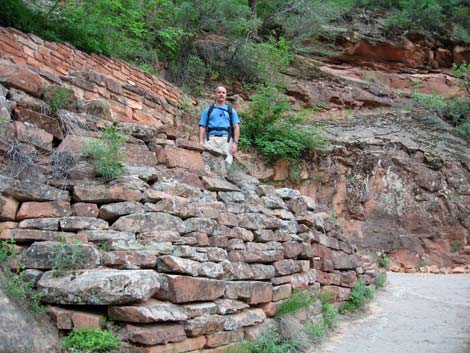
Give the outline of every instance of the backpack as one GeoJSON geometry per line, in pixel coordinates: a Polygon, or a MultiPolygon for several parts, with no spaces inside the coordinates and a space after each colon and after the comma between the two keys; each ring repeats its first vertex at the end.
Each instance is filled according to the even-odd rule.
{"type": "Polygon", "coordinates": [[[209,108],[207,115],[208,119],[207,117],[206,134],[206,139],[209,140],[209,130],[214,131],[214,130],[223,131],[228,131],[227,140],[227,142],[229,142],[231,137],[233,137],[233,126],[232,119],[233,115],[232,106],[231,106],[227,104],[227,110],[224,109],[219,107],[216,109],[219,109],[228,112],[229,115],[230,127],[226,128],[208,128],[210,116],[215,107],[215,104],[212,104],[209,108]]]}

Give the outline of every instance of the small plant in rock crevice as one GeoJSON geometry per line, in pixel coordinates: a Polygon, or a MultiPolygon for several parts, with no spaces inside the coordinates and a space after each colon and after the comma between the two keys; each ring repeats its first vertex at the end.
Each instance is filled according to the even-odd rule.
{"type": "Polygon", "coordinates": [[[263,333],[259,339],[253,342],[245,341],[236,347],[227,351],[227,353],[294,353],[299,352],[301,348],[301,343],[293,339],[284,339],[279,336],[273,329],[269,329],[263,333]]]}
{"type": "Polygon", "coordinates": [[[357,281],[355,286],[350,293],[350,297],[346,304],[341,307],[341,312],[351,312],[356,311],[361,308],[369,301],[373,299],[375,293],[373,288],[369,286],[361,279],[357,281]]]}
{"type": "Polygon", "coordinates": [[[457,243],[452,244],[450,248],[450,252],[452,253],[456,253],[460,250],[461,246],[461,243],[459,242],[455,242],[457,243]]]}
{"type": "Polygon", "coordinates": [[[125,157],[124,152],[124,148],[127,138],[119,129],[115,124],[104,127],[102,130],[102,134],[100,139],[86,142],[83,147],[83,154],[90,159],[96,174],[102,177],[106,180],[110,180],[120,177],[124,172],[124,161],[125,157]]]}
{"type": "Polygon", "coordinates": [[[11,269],[8,260],[17,260],[18,254],[15,247],[17,243],[12,239],[7,239],[9,240],[0,241],[0,265],[2,281],[0,283],[3,283],[3,287],[7,296],[20,302],[25,302],[34,313],[44,312],[47,308],[40,303],[40,295],[34,291],[32,279],[27,276],[24,267],[20,264],[17,265],[15,270],[11,269]]]}
{"type": "Polygon", "coordinates": [[[307,291],[295,291],[281,304],[276,313],[276,318],[289,313],[293,313],[305,308],[309,307],[315,300],[307,291]]]}
{"type": "Polygon", "coordinates": [[[375,280],[375,284],[376,288],[383,288],[385,285],[387,278],[386,274],[385,273],[382,273],[378,274],[375,280]]]}
{"type": "Polygon", "coordinates": [[[84,257],[83,249],[78,241],[74,244],[68,244],[62,239],[56,251],[56,254],[53,261],[53,267],[52,269],[60,272],[75,269],[79,266],[84,257]]]}
{"type": "Polygon", "coordinates": [[[417,270],[421,269],[423,267],[427,266],[428,264],[427,260],[424,259],[420,260],[417,264],[416,262],[415,269],[417,270]]]}
{"type": "Polygon", "coordinates": [[[85,327],[71,331],[61,342],[61,347],[71,353],[88,353],[92,352],[101,353],[119,353],[120,340],[111,332],[107,330],[102,330],[98,328],[91,328],[85,327]]]}
{"type": "Polygon", "coordinates": [[[382,254],[379,259],[379,263],[380,267],[387,269],[389,267],[390,263],[390,259],[386,254],[382,254]]]}

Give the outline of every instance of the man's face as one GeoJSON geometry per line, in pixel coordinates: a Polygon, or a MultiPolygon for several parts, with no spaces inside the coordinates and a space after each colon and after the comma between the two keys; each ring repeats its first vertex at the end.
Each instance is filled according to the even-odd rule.
{"type": "Polygon", "coordinates": [[[225,101],[226,97],[226,92],[225,88],[221,87],[218,87],[215,92],[216,98],[216,100],[220,102],[225,101]]]}

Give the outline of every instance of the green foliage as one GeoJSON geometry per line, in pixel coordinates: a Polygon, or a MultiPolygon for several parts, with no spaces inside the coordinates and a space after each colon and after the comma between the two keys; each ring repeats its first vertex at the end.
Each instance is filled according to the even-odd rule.
{"type": "Polygon", "coordinates": [[[50,111],[52,115],[56,114],[58,111],[67,105],[70,99],[71,93],[73,96],[73,92],[69,89],[65,87],[57,87],[52,93],[49,100],[50,111]]]}
{"type": "Polygon", "coordinates": [[[423,259],[421,260],[417,263],[415,265],[415,269],[418,270],[423,267],[428,265],[428,264],[427,260],[423,259]]]}
{"type": "Polygon", "coordinates": [[[415,99],[425,107],[434,111],[444,118],[448,119],[456,127],[456,131],[466,136],[470,136],[470,101],[466,100],[452,99],[454,100],[448,100],[436,94],[431,94],[427,95],[425,94],[413,93],[412,96],[415,99]]]}
{"type": "Polygon", "coordinates": [[[380,267],[387,269],[390,263],[390,259],[386,254],[382,254],[380,257],[379,262],[380,267]]]}
{"type": "Polygon", "coordinates": [[[346,304],[341,307],[341,312],[355,311],[361,308],[369,301],[373,299],[374,295],[374,291],[372,287],[366,285],[364,281],[361,278],[356,284],[350,294],[350,298],[346,304]]]}
{"type": "Polygon", "coordinates": [[[54,258],[53,263],[53,270],[60,271],[66,271],[78,268],[81,262],[84,258],[84,254],[80,242],[73,244],[66,243],[64,239],[62,239],[59,245],[54,258]]]}
{"type": "Polygon", "coordinates": [[[417,32],[429,37],[448,38],[452,36],[456,39],[465,42],[469,41],[470,21],[470,7],[459,0],[356,0],[354,7],[359,10],[364,9],[371,11],[380,11],[387,14],[385,25],[386,31],[401,34],[411,32],[417,32]]]}
{"type": "Polygon", "coordinates": [[[378,274],[375,280],[375,284],[377,288],[383,288],[385,285],[387,278],[385,273],[381,273],[379,274],[378,274]]]}
{"type": "Polygon", "coordinates": [[[110,332],[106,330],[102,330],[98,328],[89,328],[85,327],[70,332],[61,342],[61,346],[69,352],[72,353],[87,353],[91,352],[102,353],[119,353],[120,340],[110,332]]]}
{"type": "Polygon", "coordinates": [[[451,245],[453,246],[450,247],[450,251],[453,253],[455,253],[459,251],[461,247],[461,243],[459,242],[457,242],[451,245]]]}
{"type": "Polygon", "coordinates": [[[0,262],[4,262],[10,257],[14,258],[18,255],[17,254],[15,247],[16,243],[14,239],[9,239],[1,241],[0,242],[0,262]]]}
{"type": "Polygon", "coordinates": [[[327,328],[334,328],[337,322],[339,317],[339,313],[338,308],[331,304],[332,303],[330,303],[326,302],[322,303],[322,309],[323,321],[327,328]]]}
{"type": "Polygon", "coordinates": [[[32,280],[26,276],[24,269],[20,267],[17,273],[8,268],[4,268],[2,272],[4,279],[3,285],[5,290],[5,294],[9,297],[21,302],[26,302],[27,304],[34,313],[44,312],[47,308],[41,304],[40,299],[40,295],[34,291],[33,286],[32,280]]]}
{"type": "Polygon", "coordinates": [[[257,341],[251,342],[246,341],[241,344],[233,349],[228,350],[228,353],[293,353],[297,352],[301,349],[301,345],[298,341],[291,339],[285,339],[281,338],[272,330],[267,330],[257,341]]]}
{"type": "Polygon", "coordinates": [[[328,329],[327,325],[323,322],[325,321],[319,321],[321,322],[315,324],[311,323],[308,323],[305,328],[305,331],[312,342],[314,344],[318,344],[322,342],[324,338],[328,329]]]}
{"type": "Polygon", "coordinates": [[[252,105],[250,110],[244,118],[243,121],[240,143],[242,147],[255,147],[264,157],[267,163],[269,163],[281,158],[293,162],[300,158],[302,153],[320,148],[326,145],[326,141],[321,128],[301,125],[301,117],[294,115],[290,112],[290,106],[286,97],[281,95],[277,90],[271,87],[260,87],[257,94],[252,96],[252,105]]]}
{"type": "Polygon", "coordinates": [[[459,65],[458,65],[454,63],[452,66],[452,71],[453,75],[459,79],[461,81],[466,93],[470,96],[470,65],[465,62],[459,65]]]}
{"type": "Polygon", "coordinates": [[[92,164],[97,175],[102,177],[106,180],[111,180],[121,176],[124,172],[124,146],[127,138],[119,129],[116,124],[103,127],[101,137],[99,140],[87,141],[83,147],[83,151],[84,156],[90,158],[92,164]]]}
{"type": "Polygon", "coordinates": [[[290,313],[296,312],[300,310],[308,307],[314,302],[314,298],[306,291],[295,291],[281,304],[276,313],[277,317],[290,313]]]}

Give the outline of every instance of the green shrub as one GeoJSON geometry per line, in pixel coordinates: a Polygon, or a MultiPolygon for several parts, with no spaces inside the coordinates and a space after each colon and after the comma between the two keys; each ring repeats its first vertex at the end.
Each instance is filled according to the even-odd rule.
{"type": "Polygon", "coordinates": [[[452,66],[452,71],[453,75],[459,79],[461,81],[466,93],[466,94],[470,96],[470,65],[465,62],[459,65],[458,65],[454,63],[452,66]]]}
{"type": "Polygon", "coordinates": [[[308,307],[314,302],[314,298],[306,291],[295,291],[281,304],[276,313],[277,317],[290,313],[296,312],[300,310],[308,307]]]}
{"type": "Polygon", "coordinates": [[[237,346],[236,348],[228,350],[228,353],[294,353],[298,352],[301,348],[301,344],[297,341],[292,339],[285,339],[281,338],[272,330],[268,330],[256,341],[252,342],[246,341],[237,346]]]}
{"type": "Polygon", "coordinates": [[[102,177],[106,180],[111,180],[121,176],[124,172],[124,146],[127,138],[119,129],[115,124],[103,128],[100,140],[86,141],[83,147],[83,154],[90,159],[96,174],[102,177]]]}
{"type": "Polygon", "coordinates": [[[427,266],[428,264],[427,260],[423,259],[421,260],[417,263],[415,265],[415,269],[418,270],[423,267],[427,266]]]}
{"type": "Polygon", "coordinates": [[[290,107],[286,97],[281,95],[277,90],[271,87],[260,87],[257,94],[252,96],[252,105],[250,111],[244,116],[240,141],[241,147],[255,147],[264,157],[266,162],[270,163],[278,159],[284,159],[294,162],[301,157],[302,153],[321,148],[327,144],[322,129],[318,127],[308,126],[301,125],[301,117],[291,114],[290,107]]]}
{"type": "Polygon", "coordinates": [[[50,108],[50,113],[53,115],[57,113],[61,109],[71,104],[74,99],[73,91],[65,87],[55,87],[51,88],[52,92],[51,91],[48,101],[50,108]]]}
{"type": "Polygon", "coordinates": [[[13,271],[8,268],[4,268],[2,272],[4,279],[3,285],[5,290],[5,294],[9,297],[22,302],[26,302],[27,304],[34,313],[38,313],[46,311],[47,308],[41,304],[40,295],[34,291],[33,286],[32,280],[26,276],[24,269],[20,266],[17,273],[13,271]]]}
{"type": "Polygon", "coordinates": [[[65,240],[62,240],[59,245],[54,258],[53,263],[53,270],[60,271],[66,271],[75,269],[79,267],[84,258],[84,254],[80,243],[70,244],[66,243],[65,240]]]}
{"type": "Polygon", "coordinates": [[[106,330],[102,330],[98,328],[88,328],[84,327],[70,332],[61,342],[61,347],[72,353],[87,353],[91,352],[102,353],[119,353],[120,340],[110,332],[106,330]]]}
{"type": "Polygon", "coordinates": [[[334,328],[338,320],[339,316],[339,312],[337,307],[329,303],[323,303],[322,305],[322,309],[323,321],[327,328],[334,328]]]}
{"type": "Polygon", "coordinates": [[[346,304],[343,305],[340,312],[355,311],[361,308],[369,301],[374,298],[374,291],[371,287],[366,285],[364,281],[360,279],[350,293],[350,297],[346,304]]]}
{"type": "Polygon", "coordinates": [[[14,239],[8,239],[6,240],[0,241],[0,262],[4,262],[5,261],[10,257],[16,258],[17,254],[16,249],[15,250],[16,243],[14,239]]]}
{"type": "Polygon", "coordinates": [[[305,330],[309,338],[311,339],[312,343],[317,344],[321,343],[323,339],[326,334],[328,327],[324,322],[325,321],[319,321],[321,322],[315,324],[311,323],[307,324],[305,328],[305,330]]]}
{"type": "Polygon", "coordinates": [[[457,243],[452,244],[450,248],[450,252],[455,253],[459,251],[461,247],[461,243],[459,242],[455,242],[457,243]]]}
{"type": "Polygon", "coordinates": [[[466,136],[470,136],[470,101],[458,99],[447,100],[441,96],[434,94],[425,95],[427,94],[412,93],[412,97],[425,107],[434,111],[447,120],[456,127],[456,131],[466,136]]]}
{"type": "Polygon", "coordinates": [[[380,267],[387,269],[390,264],[390,259],[386,254],[382,254],[380,257],[379,262],[380,267]]]}
{"type": "Polygon", "coordinates": [[[385,285],[387,278],[385,273],[379,273],[375,279],[375,284],[377,288],[383,288],[385,285]]]}

